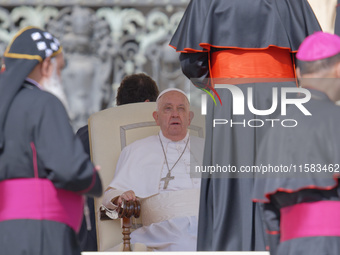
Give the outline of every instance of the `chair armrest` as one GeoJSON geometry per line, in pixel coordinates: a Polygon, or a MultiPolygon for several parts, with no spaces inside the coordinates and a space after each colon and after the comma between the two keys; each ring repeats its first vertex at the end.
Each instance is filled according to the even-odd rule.
{"type": "Polygon", "coordinates": [[[131,217],[139,218],[141,210],[141,204],[139,200],[133,201],[129,201],[123,200],[122,204],[116,208],[114,209],[110,209],[106,207],[103,205],[101,205],[100,210],[100,220],[111,220],[120,218],[122,219],[123,237],[123,251],[131,251],[130,242],[130,237],[132,224],[131,217]]]}
{"type": "Polygon", "coordinates": [[[106,220],[122,218],[130,218],[132,217],[139,218],[141,210],[141,204],[139,200],[133,201],[129,201],[123,200],[122,204],[116,208],[114,209],[110,209],[108,208],[103,205],[101,205],[100,210],[100,220],[106,220]]]}

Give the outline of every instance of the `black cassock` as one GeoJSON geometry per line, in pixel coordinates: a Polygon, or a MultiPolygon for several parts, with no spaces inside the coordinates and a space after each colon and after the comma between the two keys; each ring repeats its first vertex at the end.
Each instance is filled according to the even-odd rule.
{"type": "MultiPolygon", "coordinates": [[[[72,128],[69,122],[67,114],[61,102],[53,95],[40,89],[31,83],[25,82],[13,100],[8,112],[4,128],[5,139],[6,143],[4,149],[0,155],[0,181],[5,181],[11,179],[34,179],[34,158],[36,158],[39,179],[49,179],[55,187],[77,193],[98,196],[102,191],[100,179],[83,148],[80,139],[74,135],[72,128]],[[36,157],[32,147],[33,143],[36,151],[36,157]]],[[[24,219],[0,221],[0,254],[6,255],[11,254],[80,254],[80,249],[76,233],[70,226],[60,222],[47,220],[24,219]]],[[[11,194],[2,193],[3,199],[11,199],[11,194]]],[[[29,209],[22,206],[21,210],[26,211],[29,209]]],[[[21,201],[13,201],[20,205],[21,201]]]]}
{"type": "MultiPolygon", "coordinates": [[[[82,251],[97,251],[97,241],[96,230],[95,215],[94,198],[90,197],[87,197],[87,204],[89,211],[87,217],[84,213],[84,217],[81,228],[78,234],[80,244],[82,251]],[[90,224],[90,230],[88,225],[88,224],[90,224]],[[87,219],[85,218],[88,217],[87,219]]],[[[90,149],[89,140],[88,125],[85,125],[78,130],[76,134],[78,135],[83,145],[85,151],[90,157],[90,149]]]]}
{"type": "MultiPolygon", "coordinates": [[[[247,0],[193,0],[189,4],[181,21],[170,43],[176,50],[182,53],[180,59],[183,72],[188,78],[209,78],[209,63],[212,68],[212,63],[209,57],[215,52],[230,49],[249,50],[266,49],[271,46],[287,50],[292,56],[292,67],[294,54],[305,37],[321,29],[311,8],[306,0],[263,0],[259,1],[247,0]]],[[[201,190],[197,249],[201,251],[238,251],[265,250],[266,244],[263,229],[262,217],[258,205],[252,203],[252,193],[254,182],[253,176],[230,178],[223,175],[203,176],[201,190]]],[[[245,127],[241,125],[230,126],[230,124],[213,128],[213,119],[226,119],[241,123],[245,120],[256,119],[264,120],[272,118],[280,112],[279,106],[271,116],[257,116],[246,110],[245,115],[241,116],[232,116],[232,95],[227,89],[216,89],[224,105],[215,106],[211,99],[208,103],[206,122],[206,139],[203,166],[235,166],[238,170],[242,166],[250,166],[255,164],[256,152],[263,136],[267,132],[267,127],[257,128],[245,127]]],[[[247,88],[253,88],[254,108],[259,109],[270,109],[272,102],[272,91],[273,87],[296,86],[294,82],[269,82],[236,85],[247,95],[247,88]]]]}
{"type": "Polygon", "coordinates": [[[340,175],[340,138],[339,134],[340,114],[339,108],[324,93],[314,90],[310,90],[312,97],[310,101],[303,106],[313,115],[309,116],[304,115],[295,105],[288,108],[286,118],[295,119],[298,123],[296,127],[288,128],[279,126],[270,130],[263,140],[258,153],[256,165],[268,167],[266,173],[258,173],[255,178],[254,193],[254,200],[263,205],[263,212],[270,249],[270,254],[277,255],[322,254],[338,254],[340,249],[340,228],[338,223],[338,209],[340,205],[339,186],[338,179],[340,175]],[[336,231],[331,234],[325,233],[331,230],[336,231]],[[331,201],[331,208],[326,208],[331,201]],[[283,222],[283,216],[285,216],[285,222],[283,222]],[[268,171],[270,166],[272,170],[268,171]]]}

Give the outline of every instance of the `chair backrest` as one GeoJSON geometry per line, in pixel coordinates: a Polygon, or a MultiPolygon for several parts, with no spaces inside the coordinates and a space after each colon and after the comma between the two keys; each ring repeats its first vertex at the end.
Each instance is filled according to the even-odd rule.
{"type": "Polygon", "coordinates": [[[321,27],[324,32],[334,33],[334,27],[335,23],[336,11],[337,0],[321,0],[323,1],[317,0],[308,0],[308,1],[314,12],[319,22],[321,27]]]}
{"type": "MultiPolygon", "coordinates": [[[[101,166],[100,174],[104,189],[106,189],[114,177],[115,168],[121,151],[125,146],[136,140],[144,138],[148,136],[158,134],[159,128],[156,124],[152,116],[152,112],[156,109],[156,102],[140,103],[128,104],[103,110],[90,116],[89,121],[89,134],[91,158],[94,164],[101,166]]],[[[98,250],[103,251],[107,250],[122,242],[121,225],[120,220],[99,221],[99,209],[102,202],[102,197],[95,199],[96,226],[97,232],[98,250]]],[[[204,138],[205,130],[205,119],[196,108],[191,110],[196,114],[189,128],[191,134],[204,138]]]]}

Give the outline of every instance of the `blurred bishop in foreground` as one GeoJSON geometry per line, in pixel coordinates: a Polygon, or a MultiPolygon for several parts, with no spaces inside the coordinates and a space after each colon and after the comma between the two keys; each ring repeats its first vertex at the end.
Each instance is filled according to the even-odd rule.
{"type": "Polygon", "coordinates": [[[6,69],[0,76],[0,194],[1,198],[0,215],[0,254],[6,255],[10,254],[15,255],[23,254],[30,255],[80,255],[80,249],[76,233],[79,229],[83,213],[83,194],[94,196],[100,196],[102,192],[101,182],[96,169],[85,152],[79,139],[74,133],[69,123],[68,116],[63,105],[58,98],[45,90],[45,86],[49,81],[54,73],[60,78],[60,73],[64,65],[64,59],[61,46],[58,40],[48,32],[36,27],[26,27],[18,32],[4,53],[6,69]]]}
{"type": "Polygon", "coordinates": [[[263,204],[264,217],[266,225],[271,255],[329,254],[327,255],[338,254],[340,249],[340,224],[338,220],[340,208],[339,184],[340,150],[340,138],[339,134],[340,118],[340,108],[334,103],[340,99],[340,36],[321,32],[317,32],[305,39],[299,48],[297,55],[298,63],[297,74],[301,87],[307,90],[297,94],[296,99],[306,96],[307,102],[303,106],[309,111],[310,115],[303,114],[299,108],[292,104],[288,109],[286,118],[296,120],[298,124],[294,127],[285,127],[279,126],[270,130],[262,142],[257,158],[257,165],[277,167],[277,166],[290,167],[290,171],[259,174],[256,179],[254,190],[254,201],[263,204]]]}

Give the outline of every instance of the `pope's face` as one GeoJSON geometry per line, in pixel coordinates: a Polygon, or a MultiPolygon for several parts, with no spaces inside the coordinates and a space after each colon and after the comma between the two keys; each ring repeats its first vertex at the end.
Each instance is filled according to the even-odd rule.
{"type": "Polygon", "coordinates": [[[178,141],[182,139],[186,136],[188,127],[191,121],[191,113],[189,109],[189,103],[186,97],[182,93],[175,91],[170,91],[161,96],[158,102],[158,111],[153,112],[153,116],[156,122],[160,127],[164,136],[169,139],[173,141],[178,141]]]}

